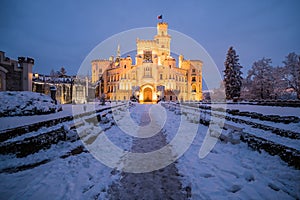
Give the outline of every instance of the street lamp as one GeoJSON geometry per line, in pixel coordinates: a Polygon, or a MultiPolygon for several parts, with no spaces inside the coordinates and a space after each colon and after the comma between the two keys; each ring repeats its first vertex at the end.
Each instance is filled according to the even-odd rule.
{"type": "Polygon", "coordinates": [[[39,74],[37,73],[35,73],[34,76],[37,80],[39,78],[39,74]]]}

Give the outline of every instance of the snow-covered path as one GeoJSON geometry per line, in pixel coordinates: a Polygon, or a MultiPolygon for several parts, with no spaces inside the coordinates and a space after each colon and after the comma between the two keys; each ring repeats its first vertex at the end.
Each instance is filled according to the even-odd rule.
{"type": "MultiPolygon", "coordinates": [[[[187,199],[190,194],[187,190],[182,188],[182,185],[179,179],[180,175],[177,168],[175,163],[171,163],[171,164],[164,168],[157,170],[145,173],[135,173],[121,172],[121,179],[110,186],[109,193],[109,198],[112,199],[187,199]]],[[[154,151],[159,149],[167,145],[166,137],[165,135],[166,131],[163,128],[160,132],[153,136],[148,138],[141,138],[135,137],[132,143],[131,152],[140,153],[145,153],[154,151]]],[[[145,126],[150,123],[151,119],[149,116],[149,110],[152,105],[137,105],[135,112],[141,111],[139,113],[135,113],[135,119],[141,128],[141,130],[145,126]]],[[[143,160],[131,159],[125,159],[123,165],[125,165],[125,168],[129,168],[133,165],[138,165],[137,161],[143,162],[143,160]]],[[[154,164],[161,161],[157,160],[153,160],[150,164],[154,164]]],[[[169,152],[166,153],[172,156],[172,149],[169,148],[169,152]]],[[[142,134],[143,130],[138,131],[142,134]]]]}

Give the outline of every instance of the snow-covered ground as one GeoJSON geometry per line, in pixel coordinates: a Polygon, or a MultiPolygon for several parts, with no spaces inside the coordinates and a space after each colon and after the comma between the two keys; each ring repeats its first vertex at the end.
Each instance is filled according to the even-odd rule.
{"type": "MultiPolygon", "coordinates": [[[[86,107],[86,112],[93,111],[93,110],[102,108],[105,106],[100,105],[97,103],[91,102],[93,103],[83,104],[79,104],[75,105],[69,104],[65,104],[61,105],[62,107],[62,111],[54,113],[41,115],[25,116],[20,116],[4,117],[0,117],[0,131],[3,130],[17,127],[27,125],[34,123],[41,122],[54,119],[60,118],[73,115],[73,114],[77,114],[85,112],[83,107],[86,107]]],[[[107,106],[110,103],[106,103],[107,106]]]]}
{"type": "Polygon", "coordinates": [[[185,176],[182,178],[184,185],[192,187],[192,199],[298,199],[300,195],[299,191],[300,171],[288,166],[277,156],[271,156],[265,152],[259,153],[250,149],[247,145],[242,143],[236,144],[218,142],[209,155],[201,160],[198,156],[199,150],[203,142],[204,135],[207,131],[207,127],[199,126],[198,134],[190,148],[178,161],[178,166],[179,172],[185,176]]]}
{"type": "MultiPolygon", "coordinates": [[[[300,107],[288,107],[270,106],[251,105],[241,104],[226,104],[226,107],[229,109],[237,109],[241,111],[245,111],[254,112],[260,113],[266,115],[270,115],[289,116],[296,116],[300,117],[300,107]]],[[[214,107],[218,107],[218,104],[214,104],[214,107]]],[[[220,104],[220,107],[223,107],[224,105],[225,104],[220,104]]]]}
{"type": "Polygon", "coordinates": [[[0,183],[1,199],[103,199],[103,195],[112,181],[119,178],[119,176],[111,174],[111,169],[98,161],[89,153],[82,153],[78,155],[65,158],[59,157],[82,143],[79,141],[75,143],[60,143],[54,146],[49,150],[39,152],[22,159],[11,158],[7,158],[7,156],[1,157],[1,168],[6,159],[10,159],[8,162],[15,165],[19,164],[34,163],[34,161],[40,161],[44,159],[52,159],[47,163],[34,168],[10,174],[4,173],[0,174],[1,179],[0,183]]]}
{"type": "MultiPolygon", "coordinates": [[[[155,136],[141,138],[130,135],[116,125],[122,121],[122,114],[127,110],[117,109],[106,118],[111,122],[94,126],[90,122],[77,129],[82,136],[82,140],[73,142],[67,141],[52,145],[50,149],[40,151],[23,158],[17,158],[13,155],[0,155],[0,186],[1,198],[6,199],[126,199],[132,198],[145,199],[170,198],[172,195],[180,199],[299,199],[300,170],[290,167],[277,156],[272,156],[263,151],[259,153],[252,150],[243,143],[232,144],[218,141],[211,152],[201,160],[198,154],[208,128],[200,124],[192,123],[190,118],[175,113],[158,105],[147,105],[134,104],[129,110],[131,119],[140,126],[139,132],[142,134],[150,124],[151,119],[162,129],[155,136]],[[82,152],[72,155],[68,153],[84,144],[88,150],[98,150],[105,147],[107,155],[106,159],[111,159],[115,167],[111,168],[99,161],[99,156],[103,155],[96,152],[82,152]],[[150,168],[167,160],[171,159],[171,164],[166,167],[145,173],[139,173],[135,174],[127,171],[134,169],[142,170],[136,166],[150,168]],[[168,146],[168,150],[160,153],[160,156],[154,159],[145,154],[137,159],[129,156],[130,152],[139,153],[155,152],[170,143],[174,144],[168,146]],[[18,171],[6,171],[3,169],[13,169],[19,166],[42,162],[47,161],[39,166],[18,171]],[[119,155],[113,155],[108,142],[99,147],[105,138],[119,148],[119,155]],[[177,161],[178,153],[185,144],[191,138],[193,139],[188,149],[177,161]],[[180,136],[181,146],[171,141],[179,134],[180,126],[184,126],[185,133],[180,136]],[[164,118],[156,115],[160,114],[167,118],[165,123],[157,123],[164,118]],[[195,138],[193,138],[193,130],[196,130],[195,138]],[[165,112],[155,109],[157,106],[165,112]],[[112,121],[111,117],[114,117],[115,122],[112,121]],[[66,157],[61,155],[71,155],[66,157]]],[[[65,105],[62,112],[48,115],[44,118],[65,116],[72,113],[72,105],[65,105]]],[[[29,123],[35,116],[27,116],[22,123],[29,123]]],[[[82,105],[78,105],[78,112],[84,111],[82,105]]],[[[90,104],[87,109],[94,109],[96,105],[90,104]]],[[[230,135],[230,130],[222,132],[226,136],[230,135]]],[[[253,105],[251,111],[259,112],[253,105]]],[[[291,111],[290,115],[297,111],[291,111]]]]}
{"type": "Polygon", "coordinates": [[[58,102],[57,106],[54,101],[48,96],[44,94],[32,92],[24,91],[20,92],[12,91],[6,91],[4,92],[0,92],[0,117],[5,117],[30,115],[47,114],[56,112],[60,110],[61,106],[58,102]]]}

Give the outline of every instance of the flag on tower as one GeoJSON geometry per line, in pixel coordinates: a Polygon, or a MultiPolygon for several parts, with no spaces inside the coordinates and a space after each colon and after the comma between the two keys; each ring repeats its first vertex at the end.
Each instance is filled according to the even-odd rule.
{"type": "Polygon", "coordinates": [[[158,15],[160,16],[157,16],[157,19],[162,19],[162,15],[158,15]]]}

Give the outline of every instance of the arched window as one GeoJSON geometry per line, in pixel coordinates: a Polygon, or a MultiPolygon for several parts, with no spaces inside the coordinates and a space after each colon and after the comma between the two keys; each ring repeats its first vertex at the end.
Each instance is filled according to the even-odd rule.
{"type": "Polygon", "coordinates": [[[196,85],[192,85],[192,92],[196,92],[196,85]]]}

